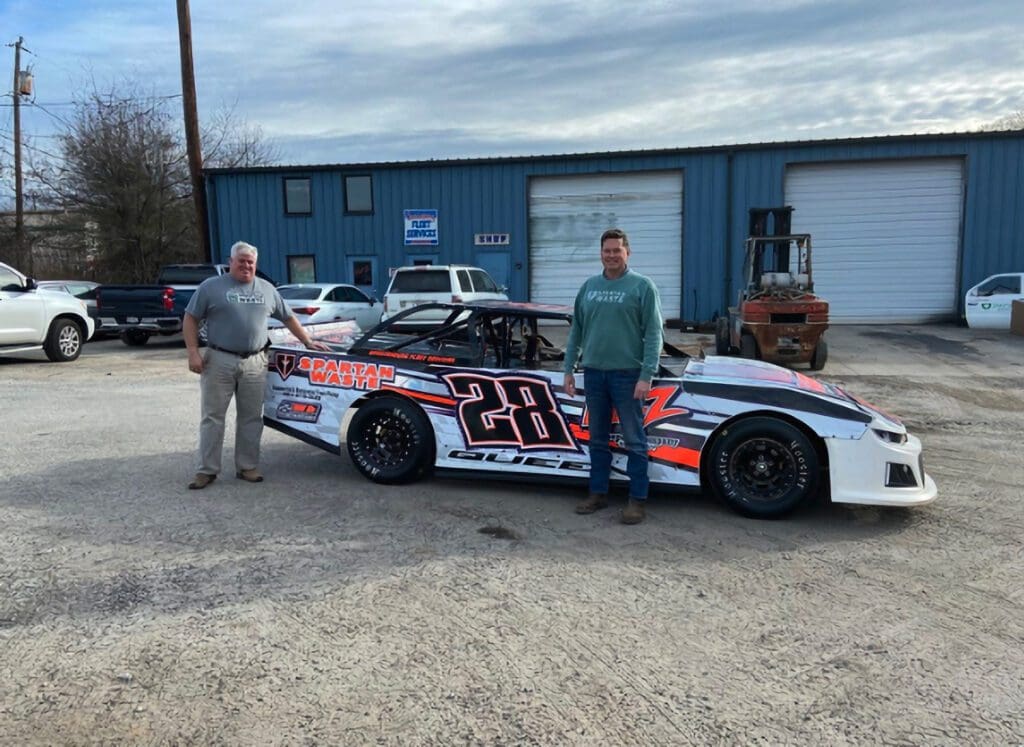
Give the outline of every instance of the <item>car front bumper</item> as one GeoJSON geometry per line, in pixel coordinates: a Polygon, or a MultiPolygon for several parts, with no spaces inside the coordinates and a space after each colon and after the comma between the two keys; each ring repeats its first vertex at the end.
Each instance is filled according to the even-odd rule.
{"type": "Polygon", "coordinates": [[[924,471],[921,441],[908,433],[906,442],[899,444],[887,442],[876,436],[869,427],[860,439],[825,438],[828,451],[832,502],[887,506],[910,506],[928,504],[937,497],[937,487],[933,479],[924,471]],[[911,474],[915,485],[901,485],[909,482],[911,474]]]}

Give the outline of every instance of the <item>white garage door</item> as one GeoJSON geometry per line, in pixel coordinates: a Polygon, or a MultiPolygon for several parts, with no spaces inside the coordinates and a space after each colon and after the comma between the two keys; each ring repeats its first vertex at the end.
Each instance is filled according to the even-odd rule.
{"type": "Polygon", "coordinates": [[[962,162],[958,159],[930,159],[881,163],[790,165],[785,180],[786,204],[793,206],[792,231],[812,234],[815,290],[830,302],[830,320],[837,322],[882,322],[913,323],[948,318],[956,313],[960,223],[963,198],[962,162]]]}
{"type": "Polygon", "coordinates": [[[630,268],[652,278],[659,288],[664,317],[677,318],[681,309],[682,200],[683,172],[670,172],[596,175],[534,178],[530,181],[529,212],[530,300],[541,303],[572,304],[584,279],[601,272],[599,238],[606,229],[617,226],[629,235],[631,250],[630,268]]]}

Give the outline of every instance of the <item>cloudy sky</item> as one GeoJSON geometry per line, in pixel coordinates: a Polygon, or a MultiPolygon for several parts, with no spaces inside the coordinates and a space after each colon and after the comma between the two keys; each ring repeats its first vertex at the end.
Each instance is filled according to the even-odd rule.
{"type": "MultiPolygon", "coordinates": [[[[263,0],[191,0],[194,60],[201,117],[228,106],[275,145],[283,163],[312,164],[561,153],[970,130],[1024,108],[1024,15],[1020,0],[848,0],[636,0],[394,0],[274,2],[263,0]]],[[[36,151],[57,151],[54,135],[74,109],[70,104],[92,88],[108,92],[130,79],[156,97],[181,94],[175,0],[0,0],[0,24],[6,45],[24,36],[22,66],[31,68],[36,86],[32,99],[23,99],[22,131],[36,151]]],[[[0,165],[4,194],[11,194],[12,99],[7,87],[0,108],[0,165]]],[[[5,47],[4,77],[11,85],[14,48],[5,47]]]]}

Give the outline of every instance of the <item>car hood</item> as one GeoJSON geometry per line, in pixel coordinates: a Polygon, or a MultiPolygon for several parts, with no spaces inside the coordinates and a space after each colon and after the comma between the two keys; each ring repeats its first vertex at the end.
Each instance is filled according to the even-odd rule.
{"type": "Polygon", "coordinates": [[[709,356],[701,360],[691,359],[684,373],[684,378],[690,381],[704,381],[732,385],[765,386],[789,389],[828,398],[883,420],[898,428],[902,428],[903,424],[897,417],[847,392],[840,387],[780,366],[762,361],[722,356],[709,356]]]}

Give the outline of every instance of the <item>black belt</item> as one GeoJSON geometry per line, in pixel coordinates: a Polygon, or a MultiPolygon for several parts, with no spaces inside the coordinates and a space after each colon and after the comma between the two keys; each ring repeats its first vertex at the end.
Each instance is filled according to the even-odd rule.
{"type": "Polygon", "coordinates": [[[245,352],[240,352],[220,347],[211,343],[207,343],[208,347],[214,350],[234,355],[242,359],[246,359],[253,356],[264,352],[268,346],[265,346],[257,350],[245,352]]]}

